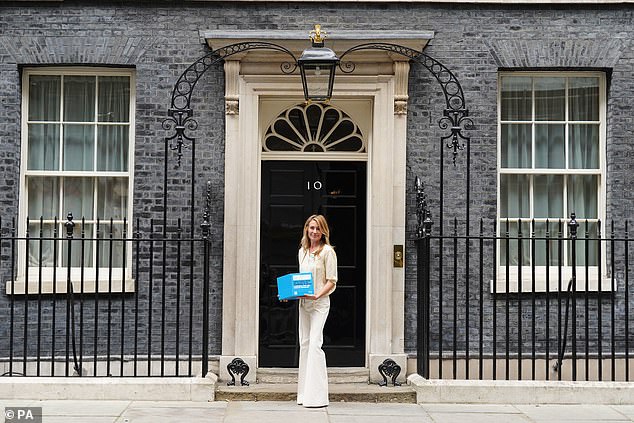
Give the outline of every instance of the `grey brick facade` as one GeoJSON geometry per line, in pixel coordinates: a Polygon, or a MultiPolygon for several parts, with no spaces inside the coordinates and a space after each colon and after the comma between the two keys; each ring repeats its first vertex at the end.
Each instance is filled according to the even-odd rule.
{"type": "MultiPolygon", "coordinates": [[[[461,82],[475,127],[471,134],[471,160],[474,177],[471,186],[471,229],[476,232],[480,217],[493,221],[497,213],[497,83],[499,70],[602,70],[608,75],[607,134],[607,218],[619,222],[629,218],[634,207],[634,164],[630,136],[634,118],[634,9],[629,5],[463,5],[412,3],[360,3],[139,2],[98,2],[66,1],[58,3],[5,2],[0,8],[0,172],[2,191],[0,210],[4,229],[17,213],[20,155],[21,68],[34,66],[69,65],[133,67],[136,71],[136,128],[133,208],[135,219],[161,218],[162,188],[164,131],[160,125],[166,115],[174,82],[188,65],[208,52],[198,33],[204,29],[258,29],[265,35],[268,29],[309,30],[316,21],[329,30],[387,31],[391,29],[433,31],[436,35],[424,51],[451,69],[461,82]]],[[[421,66],[412,65],[409,84],[407,174],[408,191],[407,208],[405,352],[415,353],[416,307],[416,259],[413,239],[416,225],[414,179],[417,175],[426,179],[433,210],[438,208],[439,139],[445,134],[437,125],[445,104],[435,80],[421,66]]],[[[224,161],[224,126],[223,71],[221,66],[210,71],[196,87],[194,102],[197,123],[197,180],[212,182],[211,327],[210,353],[221,354],[221,336],[224,161]]],[[[445,221],[464,218],[464,153],[460,153],[456,166],[445,166],[445,221]]],[[[170,217],[183,217],[185,226],[190,225],[179,206],[188,203],[190,175],[185,171],[173,171],[169,180],[170,217]]],[[[0,315],[9,315],[10,298],[0,293],[0,315]]],[[[445,298],[444,310],[451,310],[453,287],[445,298]]],[[[196,198],[203,199],[204,183],[198,183],[196,198]]],[[[0,323],[0,339],[7,339],[7,326],[0,323]]],[[[0,341],[0,357],[7,354],[6,344],[0,341]]],[[[474,293],[479,287],[475,279],[471,286],[474,293]]],[[[186,158],[182,169],[191,168],[186,158]]],[[[0,280],[9,280],[7,271],[0,280]]],[[[113,349],[121,348],[114,339],[113,349]]],[[[450,153],[444,154],[448,165],[450,153]]],[[[59,303],[59,314],[65,311],[59,303]]],[[[624,310],[617,310],[620,319],[624,310]]]]}

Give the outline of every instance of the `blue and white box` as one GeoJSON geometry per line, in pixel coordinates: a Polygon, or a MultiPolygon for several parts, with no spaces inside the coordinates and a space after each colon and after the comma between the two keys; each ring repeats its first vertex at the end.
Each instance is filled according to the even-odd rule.
{"type": "Polygon", "coordinates": [[[303,272],[299,273],[291,273],[277,278],[278,294],[279,299],[282,300],[296,299],[299,297],[306,295],[314,295],[314,283],[311,272],[303,272]]]}

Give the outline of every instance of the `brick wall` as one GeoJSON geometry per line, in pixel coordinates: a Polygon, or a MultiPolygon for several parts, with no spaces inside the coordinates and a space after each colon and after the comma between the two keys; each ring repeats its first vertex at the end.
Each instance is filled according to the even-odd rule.
{"type": "MultiPolygon", "coordinates": [[[[160,122],[165,118],[173,84],[185,67],[207,52],[198,35],[201,29],[262,29],[309,30],[316,21],[331,32],[342,30],[384,31],[397,30],[432,30],[436,35],[425,51],[452,70],[462,84],[475,128],[471,133],[472,178],[471,183],[471,218],[494,219],[496,208],[496,118],[497,73],[499,68],[606,68],[610,70],[607,158],[608,173],[607,196],[608,219],[626,219],[633,202],[630,133],[634,104],[631,94],[634,88],[633,10],[627,6],[503,6],[351,3],[257,3],[205,2],[195,3],[167,2],[107,3],[97,6],[90,2],[65,2],[53,4],[6,3],[0,7],[0,170],[3,186],[0,207],[4,227],[17,210],[20,148],[20,67],[48,65],[134,66],[137,81],[134,215],[140,219],[161,218],[164,132],[160,122]]],[[[406,350],[415,350],[415,262],[413,243],[415,216],[413,181],[418,174],[426,181],[435,216],[439,215],[438,202],[440,137],[446,134],[438,127],[444,102],[435,80],[419,65],[411,67],[408,125],[407,180],[408,184],[406,274],[406,350]]],[[[224,147],[223,73],[220,66],[209,71],[196,88],[194,107],[198,123],[196,179],[212,181],[213,215],[211,353],[220,353],[222,278],[222,250],[224,147]]],[[[464,216],[465,174],[465,152],[460,153],[455,167],[450,164],[450,154],[446,151],[444,173],[445,194],[444,219],[464,216]]],[[[191,222],[181,206],[189,204],[191,179],[187,155],[180,170],[169,164],[170,220],[182,217],[186,227],[191,222]]],[[[9,298],[0,295],[0,314],[8,311],[9,298]]],[[[196,185],[195,199],[202,202],[203,182],[196,185]]],[[[5,337],[7,328],[2,325],[0,335],[5,337]]]]}

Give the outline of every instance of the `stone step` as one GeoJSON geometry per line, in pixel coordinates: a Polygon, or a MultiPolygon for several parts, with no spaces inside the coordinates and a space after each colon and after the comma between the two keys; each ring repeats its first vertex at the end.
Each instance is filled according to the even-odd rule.
{"type": "MultiPolygon", "coordinates": [[[[359,383],[340,383],[329,385],[329,399],[330,403],[339,402],[364,402],[387,403],[416,403],[416,392],[410,385],[381,387],[375,384],[359,383]]],[[[249,386],[226,386],[226,384],[219,384],[216,389],[215,396],[215,401],[296,401],[297,383],[257,383],[249,386]]]]}
{"type": "MultiPolygon", "coordinates": [[[[343,368],[329,367],[328,374],[329,384],[354,383],[363,383],[367,384],[369,381],[369,370],[366,368],[353,368],[347,367],[343,368]]],[[[298,368],[259,368],[257,371],[257,379],[258,383],[273,384],[277,383],[286,384],[290,384],[297,383],[298,375],[298,368]]]]}

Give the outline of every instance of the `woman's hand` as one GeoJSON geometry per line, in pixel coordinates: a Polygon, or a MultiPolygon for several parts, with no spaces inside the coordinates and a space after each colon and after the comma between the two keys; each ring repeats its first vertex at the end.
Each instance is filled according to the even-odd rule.
{"type": "Polygon", "coordinates": [[[315,300],[319,299],[321,297],[314,295],[303,295],[305,296],[300,297],[304,299],[315,300]]]}
{"type": "Polygon", "coordinates": [[[326,295],[328,295],[331,290],[335,285],[332,281],[327,281],[325,285],[320,291],[320,292],[315,295],[305,295],[301,297],[301,298],[313,300],[317,300],[322,297],[326,295]]]}

